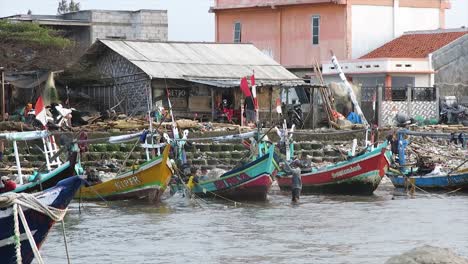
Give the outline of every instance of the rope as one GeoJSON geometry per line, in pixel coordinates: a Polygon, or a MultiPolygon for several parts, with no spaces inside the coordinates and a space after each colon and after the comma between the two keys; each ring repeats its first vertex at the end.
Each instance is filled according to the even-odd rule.
{"type": "Polygon", "coordinates": [[[25,216],[23,211],[21,208],[21,206],[19,206],[18,209],[19,215],[21,220],[26,234],[35,258],[39,264],[44,264],[44,262],[40,254],[36,244],[33,236],[31,232],[25,216]]]}
{"type": "Polygon", "coordinates": [[[67,210],[58,209],[50,206],[45,205],[38,200],[35,195],[30,194],[26,193],[13,193],[8,193],[0,195],[0,208],[4,208],[9,207],[15,204],[19,205],[23,207],[31,209],[41,213],[49,217],[54,221],[61,221],[66,213],[67,210]]]}
{"type": "Polygon", "coordinates": [[[16,254],[17,264],[22,264],[21,247],[19,226],[18,215],[18,205],[14,203],[13,207],[14,227],[14,238],[15,248],[16,254]]]}
{"type": "Polygon", "coordinates": [[[434,196],[441,199],[444,199],[444,197],[442,197],[439,195],[431,193],[419,187],[414,183],[408,180],[411,178],[406,175],[402,173],[398,170],[391,170],[399,174],[404,177],[409,181],[406,182],[409,182],[412,186],[421,191],[432,196],[434,196]]]}
{"type": "Polygon", "coordinates": [[[71,264],[68,248],[67,239],[66,240],[65,225],[63,220],[63,218],[61,222],[62,226],[62,231],[64,239],[66,255],[67,255],[67,260],[68,264],[71,264]]]}
{"type": "Polygon", "coordinates": [[[133,146],[131,150],[126,157],[122,165],[117,173],[117,175],[121,173],[122,169],[126,166],[126,163],[128,159],[133,152],[136,147],[140,141],[139,139],[138,139],[133,146]]]}
{"type": "Polygon", "coordinates": [[[24,193],[13,193],[9,192],[0,196],[0,208],[13,207],[14,231],[14,241],[16,253],[17,263],[22,263],[21,252],[21,240],[19,228],[19,222],[18,215],[19,215],[32,250],[36,259],[40,264],[44,263],[38,250],[30,230],[25,216],[22,207],[28,208],[34,210],[47,216],[54,221],[61,221],[66,213],[67,210],[58,209],[47,205],[45,205],[38,200],[35,195],[24,193]]]}

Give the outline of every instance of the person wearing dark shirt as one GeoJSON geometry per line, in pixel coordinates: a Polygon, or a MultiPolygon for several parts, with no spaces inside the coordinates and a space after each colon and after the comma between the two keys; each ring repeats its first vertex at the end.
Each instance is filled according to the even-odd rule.
{"type": "Polygon", "coordinates": [[[247,123],[255,123],[255,108],[252,96],[248,96],[247,98],[246,96],[244,107],[245,107],[246,119],[247,123]]]}
{"type": "Polygon", "coordinates": [[[10,179],[6,176],[2,176],[1,178],[0,189],[0,193],[3,193],[12,191],[16,189],[16,183],[10,179]]]}
{"type": "Polygon", "coordinates": [[[292,182],[291,186],[292,194],[292,202],[294,202],[295,203],[299,201],[300,195],[302,188],[302,183],[300,173],[301,175],[301,170],[299,166],[298,162],[293,162],[290,167],[287,163],[283,163],[282,169],[288,174],[292,175],[292,182]]]}

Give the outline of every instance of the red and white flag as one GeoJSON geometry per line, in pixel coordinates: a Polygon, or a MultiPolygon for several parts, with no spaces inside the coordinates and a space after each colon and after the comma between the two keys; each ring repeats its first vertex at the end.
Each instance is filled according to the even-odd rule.
{"type": "Polygon", "coordinates": [[[43,100],[41,96],[40,95],[38,99],[36,102],[35,107],[35,111],[36,119],[40,121],[45,127],[47,123],[47,121],[46,110],[44,106],[43,100]]]}
{"type": "Polygon", "coordinates": [[[251,77],[251,87],[253,100],[255,108],[256,109],[258,109],[258,103],[256,91],[255,77],[253,74],[251,77]]]}

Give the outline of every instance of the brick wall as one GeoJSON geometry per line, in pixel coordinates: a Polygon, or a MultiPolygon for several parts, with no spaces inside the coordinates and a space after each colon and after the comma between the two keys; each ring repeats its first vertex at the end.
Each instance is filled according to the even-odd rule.
{"type": "Polygon", "coordinates": [[[117,102],[124,100],[120,106],[120,110],[124,111],[128,114],[135,114],[147,112],[148,99],[148,95],[151,86],[151,82],[148,76],[142,71],[123,57],[108,49],[99,59],[97,63],[98,72],[106,76],[114,78],[115,82],[115,94],[117,102]]]}
{"type": "Polygon", "coordinates": [[[168,35],[168,26],[167,11],[163,10],[141,10],[136,12],[124,11],[107,11],[93,10],[91,18],[92,26],[92,39],[101,38],[121,38],[131,40],[156,40],[167,41],[168,35]]]}

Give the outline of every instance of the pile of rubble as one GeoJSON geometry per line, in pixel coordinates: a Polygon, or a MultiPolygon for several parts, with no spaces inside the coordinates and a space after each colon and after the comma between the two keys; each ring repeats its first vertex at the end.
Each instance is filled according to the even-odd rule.
{"type": "Polygon", "coordinates": [[[420,158],[426,163],[435,164],[448,171],[456,169],[456,170],[460,170],[468,166],[468,162],[464,164],[468,159],[468,151],[460,144],[456,144],[446,139],[437,139],[425,137],[414,136],[410,138],[410,143],[408,146],[408,163],[416,163],[420,158]]]}

